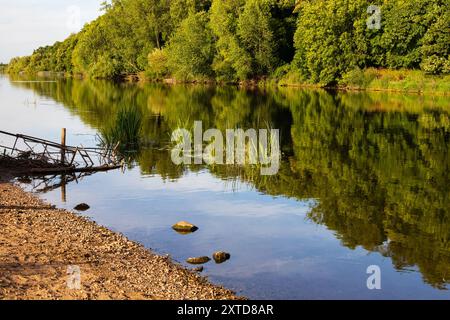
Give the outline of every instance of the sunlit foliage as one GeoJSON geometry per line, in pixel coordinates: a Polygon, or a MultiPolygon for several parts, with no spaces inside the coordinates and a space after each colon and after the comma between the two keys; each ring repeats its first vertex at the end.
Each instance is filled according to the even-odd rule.
{"type": "Polygon", "coordinates": [[[243,80],[272,78],[277,81],[284,78],[286,82],[306,82],[327,85],[335,85],[367,68],[420,69],[429,74],[437,75],[450,73],[450,35],[448,28],[450,21],[450,11],[447,0],[389,0],[369,2],[364,0],[242,0],[114,0],[102,5],[104,14],[64,41],[36,49],[31,56],[12,59],[7,70],[11,73],[26,72],[53,71],[73,74],[77,73],[94,78],[115,78],[143,72],[150,78],[172,77],[181,80],[196,80],[206,78],[234,82],[243,80]],[[367,21],[370,15],[367,11],[369,4],[377,5],[381,11],[381,29],[368,28],[367,21]]]}

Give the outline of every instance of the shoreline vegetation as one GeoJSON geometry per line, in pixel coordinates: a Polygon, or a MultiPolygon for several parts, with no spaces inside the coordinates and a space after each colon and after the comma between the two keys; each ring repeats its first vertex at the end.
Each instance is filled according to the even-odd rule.
{"type": "Polygon", "coordinates": [[[274,0],[176,0],[172,1],[150,0],[105,1],[101,8],[103,14],[64,41],[36,49],[31,56],[12,58],[5,70],[9,74],[25,73],[31,75],[48,72],[76,77],[136,81],[157,81],[171,84],[176,83],[231,84],[247,87],[268,86],[287,86],[328,88],[348,90],[379,90],[446,95],[450,90],[450,34],[446,31],[450,21],[448,6],[444,0],[387,0],[374,3],[381,11],[380,17],[368,14],[367,0],[320,0],[316,1],[274,0]],[[380,28],[372,28],[369,22],[380,18],[380,28]]]}
{"type": "MultiPolygon", "coordinates": [[[[339,85],[329,85],[313,84],[305,82],[297,82],[289,78],[279,79],[253,79],[236,82],[227,81],[229,82],[218,81],[214,79],[183,80],[179,80],[172,78],[148,78],[143,74],[134,74],[122,75],[113,80],[117,82],[146,83],[159,83],[169,85],[185,84],[192,85],[198,84],[220,86],[236,86],[244,88],[264,88],[269,87],[273,88],[280,87],[305,88],[345,91],[375,91],[402,93],[434,95],[439,95],[446,96],[450,95],[450,75],[434,76],[436,75],[428,75],[419,70],[399,70],[377,69],[372,68],[365,70],[357,70],[358,74],[357,79],[347,82],[342,81],[339,85]]],[[[47,71],[40,71],[33,75],[39,78],[63,78],[90,79],[80,74],[74,75],[47,71]]],[[[21,75],[29,75],[21,72],[21,75]]]]}
{"type": "Polygon", "coordinates": [[[53,206],[45,203],[30,193],[26,192],[9,181],[7,173],[2,172],[0,179],[0,212],[1,218],[0,253],[2,268],[0,279],[0,299],[96,299],[100,300],[117,299],[187,299],[191,300],[204,299],[241,299],[229,290],[212,284],[205,278],[192,271],[174,262],[167,256],[160,256],[119,234],[98,225],[93,221],[65,210],[57,209],[53,206]],[[79,267],[80,273],[80,287],[73,289],[68,288],[68,268],[79,267]]]}

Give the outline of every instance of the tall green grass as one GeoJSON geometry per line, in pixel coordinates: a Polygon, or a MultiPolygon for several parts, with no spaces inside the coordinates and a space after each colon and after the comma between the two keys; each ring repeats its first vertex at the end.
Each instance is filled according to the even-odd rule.
{"type": "Polygon", "coordinates": [[[139,150],[142,122],[142,113],[135,107],[123,107],[117,112],[115,120],[105,127],[100,130],[102,142],[103,146],[113,148],[118,145],[119,146],[118,151],[124,153],[136,152],[139,150]]]}
{"type": "Polygon", "coordinates": [[[396,91],[418,93],[424,93],[446,95],[450,94],[450,75],[445,75],[439,76],[433,75],[429,75],[422,71],[418,70],[399,70],[379,69],[369,68],[364,70],[358,69],[353,70],[344,75],[339,84],[342,87],[352,89],[361,89],[385,91],[396,91]]]}
{"type": "MultiPolygon", "coordinates": [[[[422,93],[438,95],[450,95],[450,75],[430,75],[420,70],[399,69],[399,70],[370,68],[364,69],[356,68],[344,74],[338,83],[335,87],[343,89],[356,90],[404,92],[415,93],[422,93]]],[[[279,77],[274,77],[279,86],[300,86],[327,87],[321,84],[312,84],[306,79],[302,78],[298,71],[292,70],[281,70],[284,72],[279,72],[279,77]]]]}

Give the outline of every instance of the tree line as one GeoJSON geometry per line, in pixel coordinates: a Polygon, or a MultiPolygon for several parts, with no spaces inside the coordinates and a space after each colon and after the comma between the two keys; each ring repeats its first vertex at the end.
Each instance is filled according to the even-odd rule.
{"type": "Polygon", "coordinates": [[[79,33],[71,35],[64,41],[36,49],[31,56],[13,58],[8,65],[8,73],[49,71],[79,74],[94,78],[115,78],[129,74],[140,74],[152,79],[173,78],[184,81],[199,80],[216,80],[226,82],[234,82],[252,79],[260,80],[268,78],[277,80],[288,78],[295,82],[317,83],[326,85],[335,84],[368,68],[419,69],[429,74],[450,74],[450,35],[449,31],[450,19],[449,3],[445,0],[216,0],[113,0],[102,4],[103,14],[83,28],[79,33]],[[368,10],[369,5],[376,5],[380,10],[381,28],[368,28],[367,21],[371,14],[368,10]]]}

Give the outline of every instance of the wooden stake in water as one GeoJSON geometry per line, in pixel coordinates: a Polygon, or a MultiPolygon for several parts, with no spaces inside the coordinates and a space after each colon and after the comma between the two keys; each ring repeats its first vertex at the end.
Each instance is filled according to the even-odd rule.
{"type": "Polygon", "coordinates": [[[67,200],[66,195],[66,183],[67,183],[66,179],[66,175],[62,174],[64,175],[61,175],[61,199],[63,203],[66,203],[67,200]]]}
{"type": "Polygon", "coordinates": [[[61,133],[61,146],[62,144],[61,153],[61,163],[64,164],[65,164],[65,156],[66,138],[66,128],[62,128],[61,133]]]}

